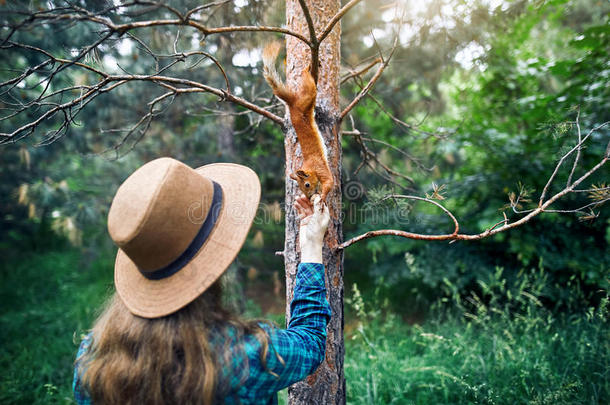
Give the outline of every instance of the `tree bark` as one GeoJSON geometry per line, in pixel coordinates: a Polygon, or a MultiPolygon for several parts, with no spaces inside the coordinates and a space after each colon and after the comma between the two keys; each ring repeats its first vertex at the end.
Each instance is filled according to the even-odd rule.
{"type": "MultiPolygon", "coordinates": [[[[341,154],[339,92],[340,42],[340,27],[339,22],[321,45],[317,100],[316,105],[316,121],[327,148],[329,164],[335,180],[335,187],[327,198],[331,219],[325,239],[323,256],[326,272],[327,295],[332,311],[332,317],[327,328],[326,354],[325,359],[316,372],[302,382],[295,384],[289,388],[289,404],[344,404],[346,399],[344,372],[343,368],[344,356],[343,272],[343,254],[341,249],[332,249],[342,243],[341,204],[341,154]]],[[[284,258],[285,258],[287,304],[292,300],[297,266],[299,262],[298,243],[298,224],[293,204],[295,197],[299,192],[296,182],[287,177],[302,163],[301,153],[294,130],[291,125],[287,125],[285,141],[286,165],[286,218],[284,258]]],[[[311,56],[309,48],[296,38],[288,36],[286,72],[288,85],[293,86],[301,71],[309,65],[311,56]]],[[[327,23],[340,8],[340,0],[306,0],[318,35],[327,23]]],[[[286,15],[288,28],[309,38],[309,31],[298,0],[286,0],[286,15]]],[[[289,322],[289,304],[286,311],[289,322]]]]}

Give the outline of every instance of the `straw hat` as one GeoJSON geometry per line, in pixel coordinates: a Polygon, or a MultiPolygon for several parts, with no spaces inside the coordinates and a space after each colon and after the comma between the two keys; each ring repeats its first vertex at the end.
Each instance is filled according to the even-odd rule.
{"type": "Polygon", "coordinates": [[[111,238],[119,248],[115,263],[115,286],[120,297],[133,314],[147,318],[154,318],[171,314],[191,302],[210,286],[229,266],[241,248],[255,215],[260,197],[260,184],[257,176],[251,169],[237,164],[223,163],[212,164],[194,169],[172,158],[159,158],[144,165],[134,172],[119,188],[113,200],[108,217],[108,228],[111,238]]]}

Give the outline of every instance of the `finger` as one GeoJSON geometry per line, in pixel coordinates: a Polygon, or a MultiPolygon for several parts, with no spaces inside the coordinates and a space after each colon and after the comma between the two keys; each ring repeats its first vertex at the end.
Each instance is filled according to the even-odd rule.
{"type": "Polygon", "coordinates": [[[305,212],[306,211],[308,215],[313,215],[314,213],[314,209],[312,205],[311,204],[307,204],[306,208],[305,212]]]}
{"type": "Polygon", "coordinates": [[[328,208],[325,203],[320,203],[319,206],[319,210],[323,218],[324,217],[328,214],[328,208]]]}
{"type": "Polygon", "coordinates": [[[299,201],[305,203],[305,202],[309,202],[309,201],[305,195],[302,194],[300,195],[296,198],[296,201],[299,201]]]}
{"type": "Polygon", "coordinates": [[[298,199],[296,199],[293,204],[294,207],[298,210],[303,210],[302,202],[298,199]]]}
{"type": "Polygon", "coordinates": [[[313,210],[316,212],[320,212],[321,210],[321,200],[319,195],[317,194],[316,194],[312,197],[313,205],[313,210]]]}
{"type": "Polygon", "coordinates": [[[295,206],[298,207],[299,213],[300,214],[305,215],[309,215],[309,212],[308,214],[309,209],[308,205],[301,199],[297,199],[295,203],[295,206]]]}
{"type": "Polygon", "coordinates": [[[324,202],[320,202],[318,205],[318,211],[323,217],[328,211],[328,209],[325,203],[324,202]]]}
{"type": "Polygon", "coordinates": [[[297,214],[302,220],[302,218],[305,214],[304,215],[304,211],[300,204],[297,203],[299,202],[295,202],[293,205],[297,212],[297,214]]]}
{"type": "Polygon", "coordinates": [[[313,207],[309,199],[305,197],[301,201],[301,205],[306,213],[309,215],[313,214],[313,207]]]}
{"type": "Polygon", "coordinates": [[[322,226],[325,227],[328,225],[330,218],[329,209],[327,205],[323,203],[321,205],[321,209],[319,217],[319,221],[322,226]]]}
{"type": "Polygon", "coordinates": [[[328,226],[328,225],[330,221],[330,215],[329,210],[327,206],[324,206],[324,210],[322,214],[322,221],[324,226],[328,226]]]}

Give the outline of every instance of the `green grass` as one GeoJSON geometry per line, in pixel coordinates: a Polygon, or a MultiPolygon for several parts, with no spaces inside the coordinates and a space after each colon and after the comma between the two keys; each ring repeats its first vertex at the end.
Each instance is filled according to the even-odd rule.
{"type": "Polygon", "coordinates": [[[67,251],[23,254],[16,260],[4,261],[0,268],[0,343],[2,347],[0,354],[0,404],[40,404],[73,403],[71,388],[73,363],[81,333],[89,328],[99,306],[108,294],[112,281],[112,259],[88,263],[79,252],[72,250],[67,251]]]}
{"type": "Polygon", "coordinates": [[[517,305],[495,305],[479,301],[472,312],[453,312],[441,322],[428,322],[423,325],[407,326],[394,315],[382,316],[375,304],[365,305],[357,292],[352,300],[361,323],[346,339],[346,371],[348,404],[607,404],[610,400],[610,328],[606,299],[598,309],[591,309],[580,315],[554,315],[545,310],[533,296],[517,305]]]}
{"type": "MultiPolygon", "coordinates": [[[[610,390],[610,331],[606,304],[578,315],[554,315],[544,309],[536,298],[536,287],[525,282],[506,299],[488,282],[488,291],[479,298],[473,294],[469,303],[453,302],[448,309],[437,311],[442,321],[429,321],[420,326],[408,326],[396,316],[385,313],[386,304],[373,300],[365,305],[359,294],[353,294],[350,302],[356,313],[355,327],[346,336],[345,370],[349,404],[589,404],[608,403],[610,390]]],[[[90,327],[100,304],[109,293],[112,283],[112,257],[90,263],[76,250],[23,254],[19,259],[5,260],[0,270],[0,404],[38,404],[71,403],[72,366],[80,334],[90,327]]]]}

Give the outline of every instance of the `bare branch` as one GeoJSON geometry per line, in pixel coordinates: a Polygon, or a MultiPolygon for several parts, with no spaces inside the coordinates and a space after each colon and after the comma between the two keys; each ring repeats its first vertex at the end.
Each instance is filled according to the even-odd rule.
{"type": "Polygon", "coordinates": [[[367,72],[374,66],[377,64],[382,62],[382,58],[375,58],[373,61],[366,65],[362,68],[358,70],[354,70],[350,71],[350,73],[341,79],[341,84],[343,84],[349,80],[355,77],[359,77],[367,72]]]}
{"type": "Polygon", "coordinates": [[[352,126],[352,130],[346,133],[353,135],[362,152],[363,162],[356,170],[355,175],[365,163],[372,170],[386,180],[391,182],[401,188],[407,188],[396,181],[391,176],[402,178],[412,184],[416,183],[412,178],[404,174],[398,172],[394,170],[387,165],[380,161],[376,153],[370,150],[364,142],[360,131],[355,128],[353,119],[350,114],[352,126]],[[381,167],[388,175],[383,175],[378,172],[375,167],[371,163],[371,159],[377,165],[381,167]]]}
{"type": "Polygon", "coordinates": [[[453,222],[455,227],[452,235],[457,235],[459,231],[459,225],[457,220],[453,214],[440,204],[432,199],[415,196],[409,195],[400,195],[392,194],[384,197],[381,201],[388,199],[409,199],[413,200],[422,201],[432,204],[438,207],[446,214],[450,217],[453,222]]]}
{"type": "Polygon", "coordinates": [[[310,71],[315,82],[317,83],[318,77],[318,71],[319,47],[319,43],[316,36],[315,28],[310,12],[305,0],[298,0],[306,21],[309,32],[310,39],[308,45],[310,46],[311,54],[310,71]]]}
{"type": "MultiPolygon", "coordinates": [[[[26,15],[26,19],[14,27],[4,41],[9,40],[15,31],[27,24],[31,24],[38,20],[49,22],[70,21],[89,21],[106,27],[110,33],[117,33],[121,35],[131,30],[149,27],[164,26],[189,26],[196,29],[206,36],[210,35],[233,32],[275,32],[293,36],[306,43],[310,43],[303,35],[281,27],[263,26],[233,26],[209,28],[197,20],[192,18],[193,13],[206,7],[192,9],[183,15],[177,10],[159,2],[134,2],[108,8],[102,11],[94,13],[74,5],[67,7],[46,10],[41,12],[13,11],[14,14],[26,15]],[[114,24],[109,18],[101,16],[118,8],[127,8],[131,6],[139,6],[145,4],[150,4],[168,9],[179,18],[136,21],[120,24],[114,24]]],[[[222,3],[212,3],[217,5],[222,3]]]]}
{"type": "Polygon", "coordinates": [[[423,135],[427,137],[433,137],[439,139],[446,139],[448,135],[426,131],[418,128],[417,125],[422,124],[413,125],[401,120],[397,117],[390,113],[386,107],[374,96],[369,92],[367,95],[369,99],[371,99],[386,116],[391,120],[402,130],[406,133],[414,133],[423,135]]]}
{"type": "Polygon", "coordinates": [[[547,182],[540,197],[538,206],[542,205],[547,192],[558,172],[560,168],[563,163],[574,151],[579,150],[584,142],[588,139],[591,134],[609,124],[610,121],[606,121],[590,130],[584,138],[580,139],[576,146],[575,146],[569,151],[561,157],[554,170],[547,182]]]}
{"type": "Polygon", "coordinates": [[[351,0],[339,10],[335,16],[333,16],[318,38],[317,43],[321,43],[330,33],[334,27],[349,10],[362,0],[351,0]]]}
{"type": "MultiPolygon", "coordinates": [[[[574,172],[578,164],[581,152],[581,146],[580,146],[578,146],[577,153],[570,173],[567,180],[566,185],[567,186],[569,186],[571,182],[574,172]]],[[[581,131],[579,120],[580,116],[580,107],[578,107],[575,123],[577,128],[578,142],[579,145],[580,145],[582,140],[581,131]]]]}
{"type": "MultiPolygon", "coordinates": [[[[458,240],[477,240],[518,227],[528,222],[533,218],[543,213],[579,213],[590,207],[596,207],[608,202],[610,198],[603,198],[572,210],[558,210],[548,208],[554,203],[569,193],[602,191],[609,188],[605,186],[586,189],[576,189],[576,187],[600,169],[610,158],[607,154],[595,165],[584,174],[548,199],[544,201],[544,193],[555,176],[561,163],[567,156],[578,148],[596,131],[609,124],[606,122],[591,129],[579,142],[576,146],[566,153],[551,175],[541,198],[542,203],[534,209],[527,211],[527,215],[511,223],[503,212],[504,218],[483,232],[475,234],[460,234],[456,231],[452,234],[442,234],[432,235],[415,233],[393,229],[386,229],[370,231],[350,239],[339,245],[335,249],[343,249],[357,242],[374,237],[386,235],[397,236],[419,240],[447,240],[452,242],[458,240]]],[[[458,228],[458,222],[452,214],[438,203],[431,201],[427,201],[441,207],[445,213],[449,215],[458,228]]],[[[518,205],[518,198],[510,206],[518,205]]],[[[418,197],[413,199],[427,200],[422,197],[418,197]]]]}
{"type": "Polygon", "coordinates": [[[384,59],[382,54],[380,54],[380,58],[383,63],[380,65],[375,74],[368,83],[359,93],[345,109],[341,112],[340,117],[341,121],[351,110],[351,109],[355,107],[362,98],[365,97],[375,84],[376,82],[381,76],[383,72],[388,65],[396,49],[398,42],[398,37],[395,37],[393,45],[391,49],[390,53],[386,59],[384,59]]]}
{"type": "MultiPolygon", "coordinates": [[[[189,80],[159,75],[107,75],[106,73],[104,78],[96,84],[92,86],[85,86],[88,90],[82,95],[62,104],[56,104],[36,119],[16,129],[10,133],[0,133],[0,144],[16,141],[34,132],[35,128],[45,120],[50,118],[59,112],[63,112],[67,117],[71,115],[70,111],[76,107],[79,112],[84,106],[83,102],[89,103],[94,98],[100,94],[108,91],[128,82],[135,81],[147,81],[156,83],[160,85],[165,84],[183,86],[187,88],[174,88],[176,94],[207,92],[234,103],[264,116],[281,125],[284,123],[283,119],[276,115],[244,99],[234,95],[225,90],[220,89],[197,82],[189,80]],[[112,83],[115,85],[108,87],[103,87],[112,83]]],[[[66,130],[65,125],[70,123],[65,121],[61,128],[66,130]]],[[[38,101],[31,105],[39,105],[38,101]]],[[[20,111],[24,110],[30,106],[26,106],[20,111]]]]}
{"type": "MultiPolygon", "coordinates": [[[[8,112],[0,118],[1,122],[36,111],[34,118],[18,127],[0,132],[0,144],[14,142],[33,133],[43,122],[52,120],[59,126],[47,133],[42,142],[51,142],[63,134],[73,125],[77,125],[75,118],[83,108],[100,95],[130,82],[147,81],[172,90],[171,98],[190,93],[207,92],[216,95],[223,101],[228,101],[270,119],[283,126],[284,121],[278,115],[243,98],[233,94],[228,75],[221,63],[211,54],[201,50],[180,53],[178,43],[181,32],[177,31],[173,41],[173,53],[165,55],[159,54],[131,31],[146,27],[171,26],[191,26],[206,35],[245,31],[276,32],[294,36],[308,43],[307,38],[280,27],[254,26],[235,26],[208,28],[199,18],[198,12],[227,4],[227,1],[218,1],[190,9],[183,14],[177,9],[161,2],[147,1],[135,1],[119,4],[113,4],[104,9],[92,12],[68,1],[66,7],[57,7],[39,11],[18,10],[12,14],[25,17],[10,27],[9,34],[0,40],[0,49],[6,50],[19,48],[40,54],[45,59],[35,66],[26,69],[0,84],[0,95],[3,99],[1,109],[8,112]],[[80,49],[74,58],[67,59],[56,56],[39,47],[12,41],[13,34],[19,30],[30,29],[46,24],[55,24],[69,27],[78,22],[92,23],[100,35],[90,44],[80,49]],[[99,45],[108,41],[117,39],[126,34],[141,49],[154,60],[154,72],[147,74],[133,74],[127,71],[117,62],[117,66],[124,74],[112,74],[94,64],[84,63],[84,58],[95,54],[99,45]],[[199,56],[198,60],[185,67],[188,71],[207,58],[214,64],[224,79],[226,89],[222,89],[195,81],[177,78],[165,73],[179,62],[199,56]],[[64,85],[58,88],[54,84],[62,81],[58,77],[66,77],[64,73],[75,69],[92,72],[98,77],[93,84],[64,85]],[[146,14],[162,8],[177,18],[163,19],[144,19],[137,21],[113,21],[146,14]],[[25,99],[14,96],[18,85],[21,90],[34,91],[25,99]],[[160,66],[161,59],[170,59],[169,63],[160,66]]],[[[156,115],[153,108],[139,122],[143,129],[147,121],[156,115]]],[[[164,101],[170,96],[165,92],[164,101]]],[[[160,100],[153,100],[154,107],[160,100]]]]}

